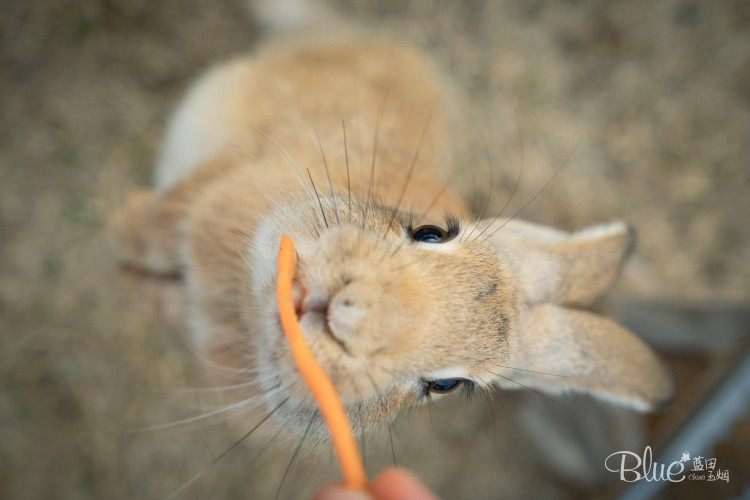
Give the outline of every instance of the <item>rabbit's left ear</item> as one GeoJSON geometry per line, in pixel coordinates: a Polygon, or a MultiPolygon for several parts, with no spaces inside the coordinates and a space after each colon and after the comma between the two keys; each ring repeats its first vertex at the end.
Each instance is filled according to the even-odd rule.
{"type": "Polygon", "coordinates": [[[641,411],[653,411],[664,407],[670,402],[673,394],[673,382],[670,374],[649,347],[633,333],[606,318],[584,311],[549,304],[522,308],[518,327],[509,333],[509,358],[504,366],[496,367],[497,384],[507,389],[533,388],[549,393],[582,392],[641,411]]]}
{"type": "Polygon", "coordinates": [[[513,267],[517,279],[522,302],[532,305],[546,303],[575,306],[588,306],[610,287],[634,246],[635,234],[631,227],[620,221],[590,227],[574,233],[569,233],[527,222],[514,220],[497,220],[485,231],[493,235],[489,239],[496,246],[501,259],[513,267]]]}

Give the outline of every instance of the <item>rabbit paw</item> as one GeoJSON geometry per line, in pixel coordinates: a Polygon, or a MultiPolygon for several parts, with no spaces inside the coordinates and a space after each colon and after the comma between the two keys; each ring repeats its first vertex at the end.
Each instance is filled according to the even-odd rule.
{"type": "Polygon", "coordinates": [[[157,193],[152,190],[143,189],[134,192],[129,195],[124,207],[119,210],[110,220],[109,229],[114,242],[116,256],[123,265],[140,270],[160,274],[172,274],[178,271],[178,264],[176,256],[173,250],[174,243],[169,236],[169,221],[162,220],[161,212],[157,193]]]}

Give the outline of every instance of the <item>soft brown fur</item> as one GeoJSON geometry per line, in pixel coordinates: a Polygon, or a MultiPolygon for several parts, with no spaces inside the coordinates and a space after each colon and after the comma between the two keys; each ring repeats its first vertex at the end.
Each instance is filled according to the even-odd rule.
{"type": "MultiPolygon", "coordinates": [[[[467,221],[468,209],[445,185],[451,163],[451,98],[423,55],[411,49],[377,41],[273,44],[257,55],[236,59],[216,68],[196,84],[174,117],[157,175],[156,189],[134,192],[111,224],[122,263],[153,273],[180,274],[184,279],[191,338],[211,363],[231,368],[236,379],[254,379],[268,410],[281,405],[274,417],[294,433],[305,432],[316,409],[298,376],[278,326],[274,292],[276,250],[282,233],[291,236],[299,249],[295,296],[308,343],[335,383],[357,429],[390,422],[399,411],[425,399],[425,380],[462,377],[478,386],[531,387],[551,392],[582,391],[644,410],[660,406],[671,396],[671,379],[648,348],[629,332],[602,317],[568,308],[588,305],[611,285],[632,243],[629,229],[618,222],[571,234],[515,220],[467,221]],[[462,217],[459,234],[447,243],[415,243],[408,232],[426,223],[445,227],[444,212],[462,217]]],[[[317,422],[312,433],[323,436],[317,422]]]]}

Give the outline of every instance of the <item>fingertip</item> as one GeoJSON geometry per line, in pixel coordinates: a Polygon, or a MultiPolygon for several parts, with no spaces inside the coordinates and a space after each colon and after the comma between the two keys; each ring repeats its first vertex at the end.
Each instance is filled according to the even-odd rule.
{"type": "Polygon", "coordinates": [[[411,473],[403,469],[397,468],[392,468],[382,473],[374,479],[369,488],[373,495],[379,500],[437,500],[437,497],[427,489],[419,479],[411,473]]]}
{"type": "Polygon", "coordinates": [[[312,500],[373,500],[372,496],[366,492],[350,489],[345,487],[340,484],[330,484],[323,487],[317,491],[312,500]]]}

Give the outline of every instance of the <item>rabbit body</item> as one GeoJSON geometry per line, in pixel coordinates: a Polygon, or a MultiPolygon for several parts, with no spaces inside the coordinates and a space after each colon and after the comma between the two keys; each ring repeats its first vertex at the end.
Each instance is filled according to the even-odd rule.
{"type": "Polygon", "coordinates": [[[671,396],[671,379],[653,353],[634,335],[609,320],[579,309],[591,303],[609,287],[632,247],[632,232],[618,221],[573,233],[499,217],[476,221],[446,183],[454,163],[452,144],[456,100],[425,56],[412,48],[376,40],[276,43],[251,56],[240,57],[213,68],[194,85],[173,117],[156,173],[155,187],[133,193],[111,224],[121,262],[154,274],[178,274],[183,279],[191,341],[211,363],[235,370],[233,377],[255,380],[267,409],[278,408],[273,417],[291,432],[325,436],[313,402],[296,371],[279,326],[275,298],[276,255],[281,234],[292,236],[298,251],[294,298],[306,340],[334,383],[357,431],[390,422],[400,411],[440,392],[440,381],[459,381],[467,387],[530,387],[553,393],[577,390],[643,410],[660,407],[671,396]]]}

